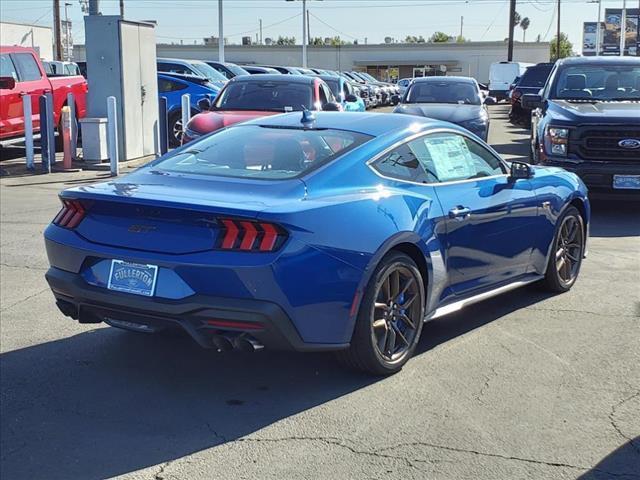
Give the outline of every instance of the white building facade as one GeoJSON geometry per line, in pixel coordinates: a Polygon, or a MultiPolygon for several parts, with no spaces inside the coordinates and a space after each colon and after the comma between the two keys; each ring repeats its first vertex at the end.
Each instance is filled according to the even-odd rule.
{"type": "Polygon", "coordinates": [[[33,47],[37,52],[41,59],[49,61],[54,60],[53,49],[53,33],[52,28],[48,27],[10,22],[0,22],[0,45],[7,46],[14,46],[33,47]]]}
{"type": "MultiPolygon", "coordinates": [[[[507,42],[466,42],[462,43],[385,44],[329,46],[308,46],[308,65],[312,67],[335,70],[364,70],[381,79],[398,78],[431,75],[450,75],[471,76],[484,83],[488,82],[490,63],[507,60],[507,42]]],[[[294,66],[302,64],[300,46],[230,45],[225,47],[225,61],[241,64],[272,65],[285,65],[294,66]]],[[[208,60],[218,60],[218,46],[204,45],[177,45],[158,44],[157,49],[157,57],[208,60]]],[[[514,48],[514,61],[537,63],[549,61],[549,42],[532,42],[530,43],[515,43],[514,48]]],[[[74,49],[74,61],[85,61],[84,45],[77,45],[74,49]]]]}

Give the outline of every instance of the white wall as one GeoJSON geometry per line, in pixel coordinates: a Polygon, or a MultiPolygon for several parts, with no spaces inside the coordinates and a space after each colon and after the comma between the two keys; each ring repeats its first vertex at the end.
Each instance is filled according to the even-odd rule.
{"type": "Polygon", "coordinates": [[[53,60],[53,33],[51,28],[39,26],[4,22],[0,22],[0,45],[7,46],[14,46],[33,47],[39,52],[39,56],[45,60],[53,60]]]}
{"type": "MultiPolygon", "coordinates": [[[[368,65],[411,65],[444,64],[458,71],[449,71],[455,75],[472,76],[483,82],[488,82],[489,67],[492,62],[507,60],[507,44],[503,42],[469,42],[462,44],[451,43],[435,44],[350,45],[339,47],[308,47],[308,64],[313,67],[337,70],[350,70],[368,65]]],[[[225,48],[226,61],[243,64],[282,65],[301,65],[301,46],[246,46],[232,45],[225,48]]],[[[158,44],[156,56],[208,60],[216,60],[218,56],[217,46],[192,45],[170,45],[158,44]]],[[[549,61],[549,42],[533,43],[516,43],[514,47],[514,61],[537,63],[549,61]]],[[[79,45],[74,48],[74,59],[81,62],[85,59],[84,46],[79,45]]]]}

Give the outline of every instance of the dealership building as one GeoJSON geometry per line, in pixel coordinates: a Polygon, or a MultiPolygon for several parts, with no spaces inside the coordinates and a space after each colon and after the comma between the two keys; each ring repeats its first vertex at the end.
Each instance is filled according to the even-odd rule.
{"type": "MultiPolygon", "coordinates": [[[[465,42],[464,43],[368,44],[333,46],[308,46],[308,65],[317,68],[336,70],[364,70],[381,79],[399,78],[438,75],[452,75],[471,76],[485,83],[489,81],[489,68],[492,62],[507,61],[507,42],[465,42]]],[[[257,45],[227,45],[225,49],[225,59],[230,62],[241,64],[274,65],[301,65],[301,46],[257,45]]],[[[218,60],[218,45],[207,45],[157,44],[157,56],[162,57],[205,60],[218,60]]],[[[514,45],[514,61],[530,63],[549,62],[549,42],[516,43],[514,45]]],[[[85,45],[74,45],[74,61],[85,61],[85,45]]]]}

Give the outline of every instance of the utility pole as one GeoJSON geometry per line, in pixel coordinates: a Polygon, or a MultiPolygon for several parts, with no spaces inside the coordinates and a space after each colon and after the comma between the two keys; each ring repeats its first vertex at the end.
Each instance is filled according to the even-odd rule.
{"type": "Polygon", "coordinates": [[[623,0],[622,13],[621,11],[620,43],[620,56],[622,57],[624,56],[624,52],[626,41],[626,0],[623,0]]]}
{"type": "Polygon", "coordinates": [[[557,59],[560,59],[560,51],[561,41],[560,37],[561,31],[560,27],[561,21],[561,0],[557,0],[557,30],[556,47],[556,51],[557,59]]]}
{"type": "Polygon", "coordinates": [[[262,45],[263,43],[263,38],[262,23],[262,19],[259,19],[259,44],[262,45]]]}
{"type": "Polygon", "coordinates": [[[310,25],[309,11],[307,10],[306,20],[307,24],[307,44],[309,45],[311,44],[311,40],[310,25]]]}
{"type": "Polygon", "coordinates": [[[123,19],[124,17],[124,0],[119,0],[119,3],[120,15],[123,19]]]}
{"type": "Polygon", "coordinates": [[[223,21],[223,0],[218,0],[218,12],[219,20],[218,24],[219,32],[218,30],[219,38],[218,42],[219,52],[219,62],[225,62],[224,53],[224,44],[223,21]]]}
{"type": "Polygon", "coordinates": [[[63,60],[62,49],[61,27],[60,14],[60,0],[53,0],[53,18],[54,26],[55,48],[55,56],[56,60],[63,60]]]}
{"type": "Polygon", "coordinates": [[[516,4],[516,0],[510,0],[509,19],[509,25],[508,48],[508,61],[513,61],[514,36],[516,4]]]}
{"type": "Polygon", "coordinates": [[[463,37],[463,21],[464,17],[462,16],[461,15],[460,28],[460,37],[459,35],[460,41],[463,37]]]}

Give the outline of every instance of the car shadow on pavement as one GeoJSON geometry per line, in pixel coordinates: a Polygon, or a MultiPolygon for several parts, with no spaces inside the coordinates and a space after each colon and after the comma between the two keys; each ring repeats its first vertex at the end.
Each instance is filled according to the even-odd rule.
{"type": "Polygon", "coordinates": [[[623,237],[640,236],[640,195],[637,195],[638,199],[628,201],[596,199],[591,199],[591,207],[592,211],[590,231],[590,236],[595,237],[623,237]]]}
{"type": "Polygon", "coordinates": [[[640,479],[640,435],[634,439],[630,440],[609,454],[591,469],[579,477],[578,480],[601,480],[613,478],[628,479],[640,479]]]}
{"type": "MultiPolygon", "coordinates": [[[[384,380],[345,370],[327,354],[305,354],[265,351],[249,354],[234,352],[220,354],[199,348],[189,338],[129,333],[112,328],[97,328],[71,337],[5,353],[0,356],[0,372],[2,379],[1,426],[1,477],[15,479],[41,478],[44,471],[48,479],[94,479],[110,477],[171,461],[193,453],[235,440],[289,417],[384,380]]],[[[459,313],[425,324],[417,355],[424,354],[436,346],[493,321],[503,315],[547,297],[533,288],[511,293],[508,302],[495,298],[477,306],[473,315],[459,313]]]]}

